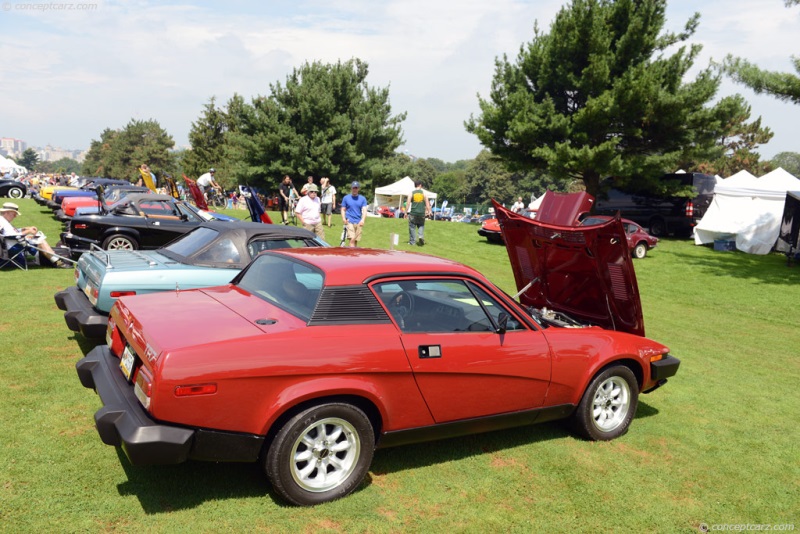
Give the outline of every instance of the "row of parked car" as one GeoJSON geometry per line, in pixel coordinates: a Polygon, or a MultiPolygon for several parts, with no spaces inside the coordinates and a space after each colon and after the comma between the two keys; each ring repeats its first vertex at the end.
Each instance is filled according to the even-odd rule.
{"type": "MultiPolygon", "coordinates": [[[[69,329],[100,343],[76,364],[81,384],[96,391],[103,405],[94,418],[102,442],[121,448],[133,465],[172,464],[190,459],[260,462],[277,495],[296,505],[311,505],[346,496],[362,486],[376,448],[567,418],[577,433],[588,440],[610,440],[625,434],[635,415],[639,394],[654,391],[676,374],[680,363],[666,346],[646,338],[636,277],[619,218],[587,226],[557,225],[520,216],[495,205],[519,293],[513,299],[477,271],[453,261],[419,253],[331,247],[300,228],[239,221],[204,221],[176,199],[131,192],[110,206],[101,191],[97,214],[73,215],[62,238],[79,252],[75,285],[54,294],[69,329]]],[[[561,208],[572,214],[587,200],[562,199],[561,208]]]]}
{"type": "MultiPolygon", "coordinates": [[[[627,243],[633,256],[640,259],[645,257],[648,251],[657,245],[659,237],[671,234],[688,236],[702,218],[711,203],[716,180],[714,176],[698,173],[675,173],[663,176],[662,182],[671,184],[673,188],[692,188],[689,196],[666,194],[628,192],[612,187],[597,201],[591,196],[589,201],[584,197],[577,212],[571,217],[547,206],[558,206],[552,202],[558,194],[547,191],[540,208],[532,211],[526,210],[526,215],[539,220],[557,224],[590,226],[604,223],[621,215],[627,243]]],[[[498,219],[493,217],[483,221],[478,233],[492,243],[503,243],[503,237],[498,219]]]]}

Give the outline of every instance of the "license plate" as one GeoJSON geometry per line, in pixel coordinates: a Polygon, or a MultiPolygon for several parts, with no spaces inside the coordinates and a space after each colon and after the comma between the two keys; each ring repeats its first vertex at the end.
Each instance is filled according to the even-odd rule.
{"type": "Polygon", "coordinates": [[[128,382],[130,382],[135,362],[135,355],[127,344],[121,357],[119,366],[128,382]]]}

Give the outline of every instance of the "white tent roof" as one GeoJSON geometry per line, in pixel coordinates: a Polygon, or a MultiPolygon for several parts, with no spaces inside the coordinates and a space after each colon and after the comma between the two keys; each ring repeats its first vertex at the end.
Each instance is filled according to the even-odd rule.
{"type": "Polygon", "coordinates": [[[781,167],[757,179],[744,170],[716,185],[713,201],[706,213],[695,229],[694,236],[696,245],[711,243],[716,239],[735,237],[737,249],[753,254],[766,254],[771,251],[777,240],[787,191],[800,189],[800,181],[781,167]]]}
{"type": "MultiPolygon", "coordinates": [[[[396,182],[382,187],[375,188],[375,197],[374,204],[377,206],[387,205],[400,207],[405,198],[415,189],[414,182],[410,177],[407,176],[396,182]]],[[[435,199],[439,196],[435,193],[423,189],[428,200],[435,199]]]]}
{"type": "Polygon", "coordinates": [[[28,171],[26,168],[15,163],[14,161],[4,157],[5,156],[0,155],[0,171],[5,172],[12,172],[16,170],[18,174],[24,174],[28,171]]]}

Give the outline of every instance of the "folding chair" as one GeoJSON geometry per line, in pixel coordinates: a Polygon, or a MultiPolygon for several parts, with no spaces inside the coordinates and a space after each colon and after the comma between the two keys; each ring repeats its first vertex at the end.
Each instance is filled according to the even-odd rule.
{"type": "Polygon", "coordinates": [[[0,238],[0,268],[4,268],[10,264],[17,268],[28,271],[26,254],[27,252],[27,246],[21,238],[8,237],[10,238],[0,238]]]}

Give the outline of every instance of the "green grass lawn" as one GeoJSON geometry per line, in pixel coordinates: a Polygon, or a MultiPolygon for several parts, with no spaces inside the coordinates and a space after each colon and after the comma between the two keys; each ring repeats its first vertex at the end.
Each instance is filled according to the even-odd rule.
{"type": "MultiPolygon", "coordinates": [[[[667,240],[635,263],[649,337],[668,345],[683,362],[679,373],[663,388],[641,397],[637,417],[627,435],[613,442],[593,443],[574,438],[560,422],[378,451],[365,486],[348,498],[313,508],[290,508],[275,498],[259,465],[191,462],[175,466],[131,467],[122,453],[100,442],[92,417],[101,404],[95,393],[80,386],[73,364],[93,346],[67,329],[52,294],[74,282],[72,271],[47,268],[0,271],[0,390],[4,396],[0,413],[0,531],[299,531],[304,532],[495,531],[697,531],[700,524],[797,524],[800,519],[800,392],[800,267],[788,268],[782,255],[756,256],[696,247],[687,240],[667,240]]],[[[477,236],[475,225],[435,221],[426,224],[426,246],[412,249],[468,263],[511,294],[515,288],[505,249],[477,236]]],[[[406,221],[368,218],[363,245],[390,249],[392,232],[400,235],[398,249],[408,249],[406,221]]],[[[54,244],[61,225],[32,200],[22,200],[17,224],[40,226],[54,244]]],[[[338,217],[326,240],[337,245],[342,226],[338,217]]]]}

